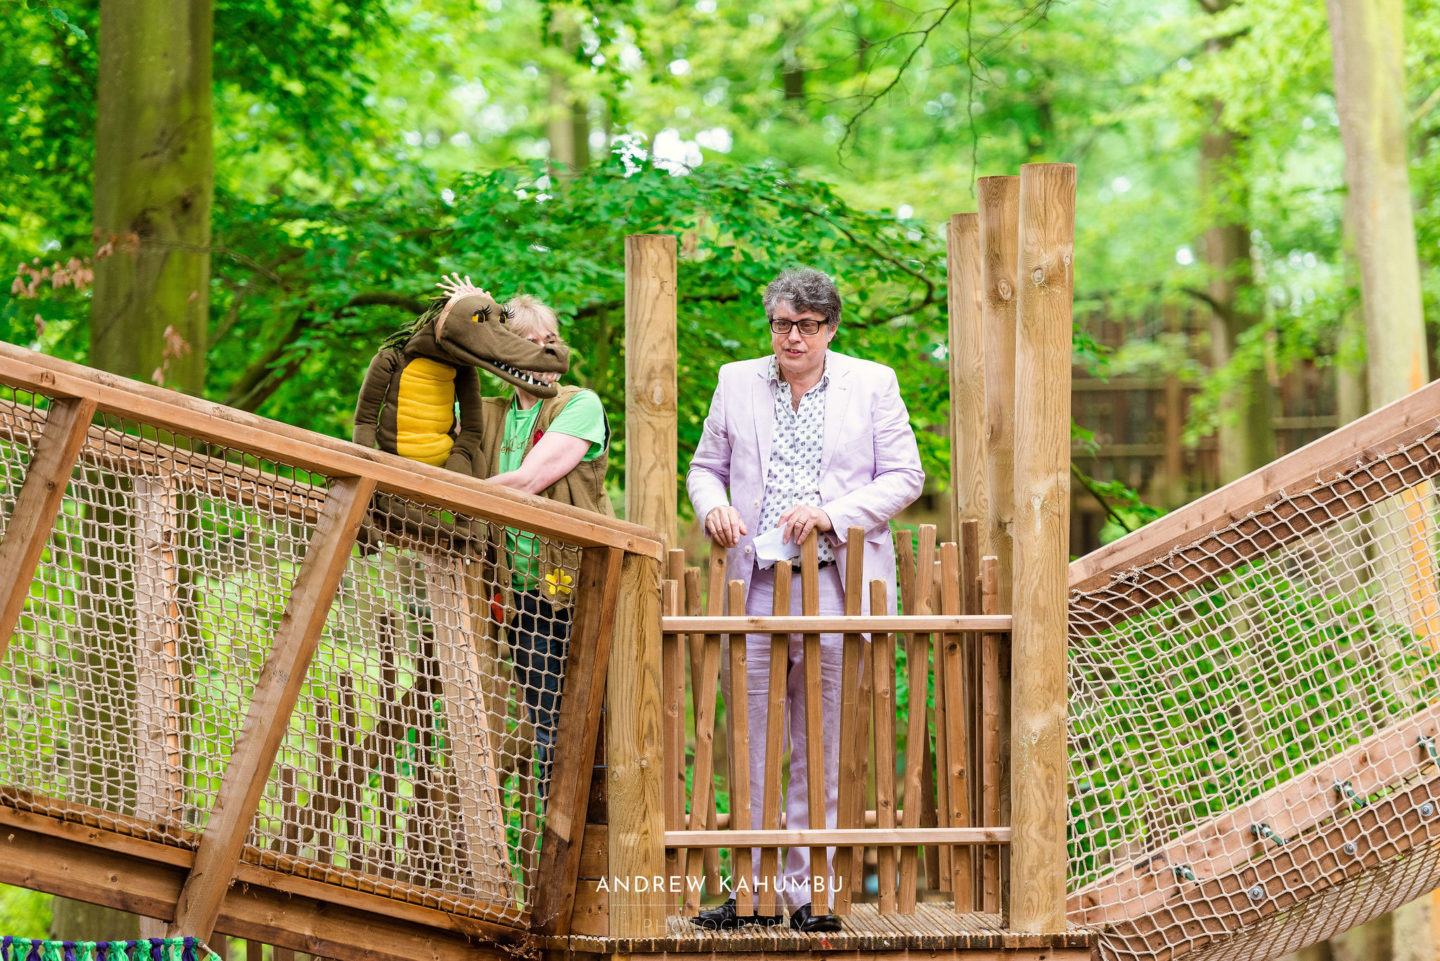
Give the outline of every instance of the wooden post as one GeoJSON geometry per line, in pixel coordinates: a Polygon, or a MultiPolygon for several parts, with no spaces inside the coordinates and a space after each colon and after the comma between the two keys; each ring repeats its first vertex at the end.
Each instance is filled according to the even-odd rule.
{"type": "Polygon", "coordinates": [[[986,461],[987,404],[985,374],[985,330],[982,313],[982,279],[979,214],[955,214],[949,219],[947,254],[951,463],[950,538],[959,540],[961,521],[972,519],[981,522],[982,553],[989,552],[984,538],[990,515],[986,461]]]}
{"type": "Polygon", "coordinates": [[[1015,387],[1015,465],[1013,703],[1012,707],[1013,805],[1011,930],[1053,934],[1065,930],[1066,820],[1066,682],[1071,337],[1076,170],[1073,164],[1026,164],[1020,176],[1020,222],[1015,387]]]}
{"type": "Polygon", "coordinates": [[[340,579],[348,563],[351,548],[376,484],[371,478],[344,477],[333,480],[298,573],[272,649],[258,679],[250,707],[238,737],[192,867],[179,896],[175,919],[168,929],[168,936],[210,937],[269,774],[282,741],[340,579]]]}
{"type": "Polygon", "coordinates": [[[672,235],[632,235],[625,238],[625,278],[626,368],[625,507],[627,519],[657,530],[666,546],[674,546],[676,537],[678,459],[677,454],[676,241],[672,235]]]}
{"type": "Polygon", "coordinates": [[[174,483],[151,475],[139,475],[133,481],[135,588],[136,741],[136,816],[177,826],[183,825],[183,770],[180,708],[182,683],[179,653],[180,633],[179,572],[174,553],[180,503],[174,483]]]}
{"type": "Polygon", "coordinates": [[[555,740],[556,750],[543,831],[531,926],[540,933],[559,935],[570,934],[583,844],[585,839],[586,813],[605,697],[606,673],[615,633],[616,607],[622,573],[622,552],[615,548],[589,548],[582,550],[577,587],[575,616],[565,663],[565,697],[561,700],[555,740]]]}
{"type": "Polygon", "coordinates": [[[606,700],[606,769],[609,804],[608,852],[610,876],[629,880],[629,892],[617,884],[609,898],[609,933],[612,938],[662,936],[665,930],[665,895],[651,890],[636,890],[641,879],[652,881],[664,872],[664,822],[660,759],[663,748],[661,696],[660,560],[631,554],[624,557],[616,606],[614,639],[610,648],[606,700]]]}
{"type": "Polygon", "coordinates": [[[982,540],[982,553],[997,556],[999,613],[1012,612],[1012,535],[1014,512],[1014,432],[1016,288],[1016,258],[1018,247],[1019,176],[981,178],[978,182],[982,297],[981,307],[984,341],[986,424],[986,458],[988,504],[987,534],[982,540]]]}
{"type": "Polygon", "coordinates": [[[96,405],[93,400],[66,398],[53,401],[0,546],[0,585],[4,585],[3,605],[0,609],[0,659],[4,655],[29,595],[36,568],[49,538],[68,485],[72,469],[87,436],[96,405]]]}

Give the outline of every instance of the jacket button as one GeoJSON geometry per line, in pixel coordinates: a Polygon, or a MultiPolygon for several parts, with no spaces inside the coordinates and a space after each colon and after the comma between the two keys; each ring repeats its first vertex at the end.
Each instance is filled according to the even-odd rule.
{"type": "Polygon", "coordinates": [[[748,546],[744,549],[744,553],[749,554],[752,552],[752,547],[748,546]]]}
{"type": "Polygon", "coordinates": [[[758,507],[762,504],[761,503],[759,499],[753,501],[753,506],[758,507]]]}

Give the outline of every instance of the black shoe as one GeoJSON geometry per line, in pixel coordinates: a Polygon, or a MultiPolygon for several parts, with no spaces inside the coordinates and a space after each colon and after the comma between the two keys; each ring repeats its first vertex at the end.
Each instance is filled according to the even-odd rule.
{"type": "Polygon", "coordinates": [[[810,904],[805,904],[794,911],[790,916],[789,924],[792,929],[804,933],[833,933],[841,931],[841,924],[838,918],[831,914],[819,915],[812,915],[812,908],[810,904]]]}
{"type": "Polygon", "coordinates": [[[753,924],[772,926],[780,924],[784,917],[780,915],[739,915],[736,899],[732,897],[719,906],[701,911],[697,916],[690,919],[692,924],[710,930],[733,930],[741,926],[753,924]]]}

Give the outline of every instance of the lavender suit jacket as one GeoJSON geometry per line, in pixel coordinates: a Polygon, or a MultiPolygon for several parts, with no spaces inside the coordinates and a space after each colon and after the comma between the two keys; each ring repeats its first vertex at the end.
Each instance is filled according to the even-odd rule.
{"type": "MultiPolygon", "coordinates": [[[[881,579],[887,581],[890,613],[896,610],[896,563],[889,521],[921,494],[924,478],[916,441],[892,368],[829,350],[826,358],[827,390],[820,473],[821,504],[834,528],[821,536],[830,538],[843,584],[847,563],[845,539],[850,526],[865,529],[864,580],[881,579]]],[[[747,593],[754,566],[753,540],[757,533],[769,462],[774,415],[774,397],[767,378],[770,356],[723,365],[703,432],[687,474],[688,493],[697,518],[703,520],[716,506],[735,505],[748,532],[727,555],[728,577],[744,580],[747,593]]],[[[862,610],[869,612],[868,588],[862,598],[862,610]]]]}

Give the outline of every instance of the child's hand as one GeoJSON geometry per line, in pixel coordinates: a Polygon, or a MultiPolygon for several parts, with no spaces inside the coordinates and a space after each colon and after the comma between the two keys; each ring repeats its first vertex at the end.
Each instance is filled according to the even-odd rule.
{"type": "Polygon", "coordinates": [[[442,289],[451,299],[461,294],[480,293],[486,296],[491,296],[489,292],[475,285],[467,275],[462,279],[458,272],[451,275],[442,275],[442,280],[435,285],[442,289]]]}

